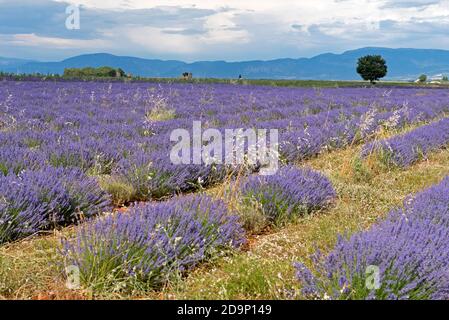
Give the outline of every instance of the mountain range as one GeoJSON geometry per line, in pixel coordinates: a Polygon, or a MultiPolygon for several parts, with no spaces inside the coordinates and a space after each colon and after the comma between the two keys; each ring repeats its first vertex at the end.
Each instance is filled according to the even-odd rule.
{"type": "Polygon", "coordinates": [[[236,78],[240,75],[249,79],[303,79],[326,80],[354,80],[361,79],[355,71],[357,59],[362,56],[369,54],[381,54],[388,63],[388,71],[387,80],[414,80],[421,74],[426,74],[430,76],[440,74],[449,74],[449,50],[421,49],[397,49],[374,47],[368,47],[349,51],[340,54],[326,53],[310,58],[288,58],[264,61],[258,60],[237,62],[215,61],[201,61],[190,63],[174,60],[166,60],[148,59],[125,56],[120,56],[104,53],[86,54],[73,57],[57,62],[44,62],[0,57],[0,71],[18,73],[62,74],[65,68],[82,67],[97,67],[104,66],[119,67],[135,76],[150,77],[178,77],[184,72],[191,72],[194,77],[227,78],[236,78]]]}

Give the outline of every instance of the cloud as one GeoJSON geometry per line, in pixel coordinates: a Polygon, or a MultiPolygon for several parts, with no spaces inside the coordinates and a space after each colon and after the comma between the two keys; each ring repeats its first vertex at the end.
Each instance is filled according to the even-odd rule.
{"type": "Polygon", "coordinates": [[[441,3],[441,1],[435,0],[396,0],[392,1],[387,1],[381,8],[385,9],[400,8],[419,8],[426,7],[434,5],[437,5],[441,3]]]}
{"type": "Polygon", "coordinates": [[[449,23],[449,0],[322,0],[308,1],[286,0],[279,1],[265,0],[228,0],[224,1],[192,0],[24,0],[9,1],[0,0],[0,55],[46,59],[62,58],[80,53],[106,51],[117,54],[132,55],[154,58],[191,60],[214,59],[238,60],[309,56],[326,51],[340,51],[361,46],[424,47],[442,48],[447,45],[445,30],[449,23]],[[81,13],[81,30],[66,30],[65,25],[66,16],[65,9],[71,3],[80,4],[81,13]]]}
{"type": "Polygon", "coordinates": [[[52,37],[42,37],[32,33],[30,34],[16,34],[8,36],[3,36],[3,40],[11,44],[19,46],[32,47],[51,47],[55,49],[70,49],[74,48],[89,49],[93,47],[104,48],[112,48],[114,44],[106,40],[98,39],[91,39],[87,40],[81,39],[72,39],[52,37]]]}
{"type": "Polygon", "coordinates": [[[67,16],[66,9],[69,4],[68,2],[56,2],[48,0],[39,0],[35,1],[27,0],[19,0],[17,3],[11,2],[0,1],[0,29],[2,34],[27,33],[43,34],[47,36],[61,36],[83,38],[92,38],[101,34],[103,30],[111,29],[120,26],[127,26],[131,25],[161,27],[189,27],[196,26],[201,27],[201,23],[196,23],[201,19],[212,15],[220,11],[205,9],[173,7],[166,6],[143,9],[132,9],[121,11],[114,9],[105,9],[80,6],[80,13],[82,26],[80,30],[73,31],[65,29],[65,23],[67,16]]]}
{"type": "Polygon", "coordinates": [[[177,55],[181,55],[189,57],[196,53],[200,56],[202,51],[215,47],[216,50],[220,49],[223,50],[230,45],[237,43],[241,45],[249,42],[250,38],[248,32],[237,27],[232,21],[232,14],[228,12],[222,12],[209,16],[198,29],[192,29],[180,27],[176,28],[171,27],[167,28],[148,26],[133,26],[116,28],[112,33],[117,37],[129,41],[133,47],[138,47],[146,50],[150,52],[163,55],[168,53],[177,55]]]}

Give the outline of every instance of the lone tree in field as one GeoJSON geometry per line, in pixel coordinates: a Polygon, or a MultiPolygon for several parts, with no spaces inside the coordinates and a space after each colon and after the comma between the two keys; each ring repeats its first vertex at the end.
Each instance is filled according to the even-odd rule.
{"type": "Polygon", "coordinates": [[[373,84],[381,78],[385,77],[387,73],[387,68],[386,61],[379,55],[369,55],[359,58],[357,68],[357,73],[359,73],[364,80],[369,81],[373,84]]]}
{"type": "Polygon", "coordinates": [[[419,79],[418,77],[419,82],[424,83],[427,81],[427,75],[423,74],[421,75],[420,75],[419,79]]]}

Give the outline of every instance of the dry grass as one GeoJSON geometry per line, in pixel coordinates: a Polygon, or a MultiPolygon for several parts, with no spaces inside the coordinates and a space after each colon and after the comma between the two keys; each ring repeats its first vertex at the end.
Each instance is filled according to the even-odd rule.
{"type": "Polygon", "coordinates": [[[176,114],[175,110],[173,109],[169,109],[168,107],[164,106],[156,106],[148,112],[147,112],[146,116],[147,120],[152,121],[167,121],[175,118],[176,114]]]}
{"type": "MultiPolygon", "coordinates": [[[[43,300],[62,299],[66,300],[71,299],[84,299],[87,297],[85,293],[81,291],[68,290],[65,285],[65,280],[62,273],[63,267],[58,253],[60,236],[57,231],[52,234],[33,239],[23,240],[0,248],[0,299],[34,299],[43,300]]],[[[70,234],[72,231],[68,229],[65,233],[70,234]]]]}

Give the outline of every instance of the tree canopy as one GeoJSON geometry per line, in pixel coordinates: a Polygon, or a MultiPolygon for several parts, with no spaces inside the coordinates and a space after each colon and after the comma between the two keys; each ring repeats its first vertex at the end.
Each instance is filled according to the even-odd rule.
{"type": "Polygon", "coordinates": [[[364,80],[369,81],[373,83],[386,76],[388,70],[387,65],[385,60],[382,56],[378,55],[369,55],[359,58],[357,68],[357,73],[359,73],[364,80]]]}
{"type": "Polygon", "coordinates": [[[97,68],[88,67],[82,68],[66,68],[64,71],[64,76],[67,77],[81,77],[79,78],[86,77],[123,77],[127,74],[120,68],[115,68],[104,66],[97,68]]]}
{"type": "Polygon", "coordinates": [[[418,77],[419,82],[423,83],[427,81],[427,75],[423,74],[421,75],[420,75],[419,79],[418,77]]]}

